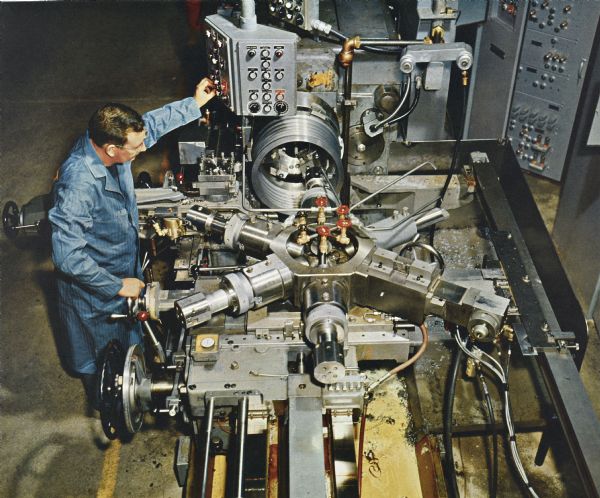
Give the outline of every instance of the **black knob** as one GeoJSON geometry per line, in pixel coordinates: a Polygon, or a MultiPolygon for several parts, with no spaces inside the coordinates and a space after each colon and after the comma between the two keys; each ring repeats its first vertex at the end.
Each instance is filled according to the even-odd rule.
{"type": "Polygon", "coordinates": [[[247,53],[248,57],[252,58],[252,57],[256,56],[256,50],[254,49],[249,49],[247,53]]]}
{"type": "Polygon", "coordinates": [[[288,110],[288,104],[285,102],[277,102],[275,105],[275,109],[278,114],[283,114],[287,112],[288,110]]]}
{"type": "Polygon", "coordinates": [[[254,103],[250,103],[248,107],[251,113],[258,113],[260,110],[260,104],[256,103],[258,102],[252,102],[254,103]]]}

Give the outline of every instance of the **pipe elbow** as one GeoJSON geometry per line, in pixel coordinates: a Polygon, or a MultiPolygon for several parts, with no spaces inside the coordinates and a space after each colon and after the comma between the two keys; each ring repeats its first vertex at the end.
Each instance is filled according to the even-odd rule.
{"type": "Polygon", "coordinates": [[[355,36],[347,39],[344,41],[342,50],[339,55],[339,61],[342,67],[346,68],[352,64],[353,59],[354,55],[354,51],[360,47],[361,41],[359,36],[355,36]]]}

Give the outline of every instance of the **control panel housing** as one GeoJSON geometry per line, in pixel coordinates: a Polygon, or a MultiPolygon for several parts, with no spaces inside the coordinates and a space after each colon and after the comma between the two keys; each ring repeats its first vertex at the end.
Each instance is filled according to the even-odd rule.
{"type": "Polygon", "coordinates": [[[288,0],[284,1],[278,0],[268,0],[268,10],[273,17],[281,21],[308,31],[312,29],[311,24],[312,20],[319,19],[319,0],[288,0]]]}
{"type": "Polygon", "coordinates": [[[214,15],[206,18],[207,49],[209,76],[215,83],[218,97],[236,114],[242,116],[276,116],[293,115],[296,111],[296,56],[297,34],[258,24],[255,30],[243,30],[221,16],[214,15]]]}

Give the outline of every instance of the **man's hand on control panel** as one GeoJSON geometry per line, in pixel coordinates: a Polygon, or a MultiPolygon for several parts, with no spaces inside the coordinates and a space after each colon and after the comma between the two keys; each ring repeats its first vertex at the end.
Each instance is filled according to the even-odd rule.
{"type": "Polygon", "coordinates": [[[214,83],[208,78],[203,78],[198,84],[195,91],[194,98],[198,104],[199,107],[202,107],[208,102],[216,95],[216,91],[214,83]]]}

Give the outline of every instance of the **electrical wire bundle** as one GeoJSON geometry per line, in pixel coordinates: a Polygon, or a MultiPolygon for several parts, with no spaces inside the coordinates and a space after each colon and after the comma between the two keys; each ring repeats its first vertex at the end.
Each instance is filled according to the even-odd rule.
{"type": "MultiPolygon", "coordinates": [[[[468,340],[463,341],[457,328],[454,338],[459,348],[457,355],[459,358],[463,354],[472,359],[480,370],[481,375],[480,380],[484,377],[481,368],[485,366],[485,371],[495,380],[499,382],[502,391],[503,413],[511,459],[520,478],[527,490],[533,498],[538,498],[537,494],[530,483],[519,455],[516,440],[516,435],[512,418],[512,413],[509,396],[508,373],[511,351],[509,346],[508,353],[508,358],[506,369],[493,357],[473,344],[469,344],[468,340]]],[[[493,409],[485,381],[483,381],[484,391],[491,420],[493,416],[493,409]]],[[[445,438],[446,451],[448,455],[452,454],[451,446],[452,448],[451,440],[447,443],[445,438]]],[[[496,468],[492,474],[497,475],[497,468],[496,468]]],[[[497,467],[497,455],[494,463],[497,467]]],[[[455,359],[456,363],[460,362],[455,359]]],[[[453,466],[453,458],[451,462],[453,466]]]]}

